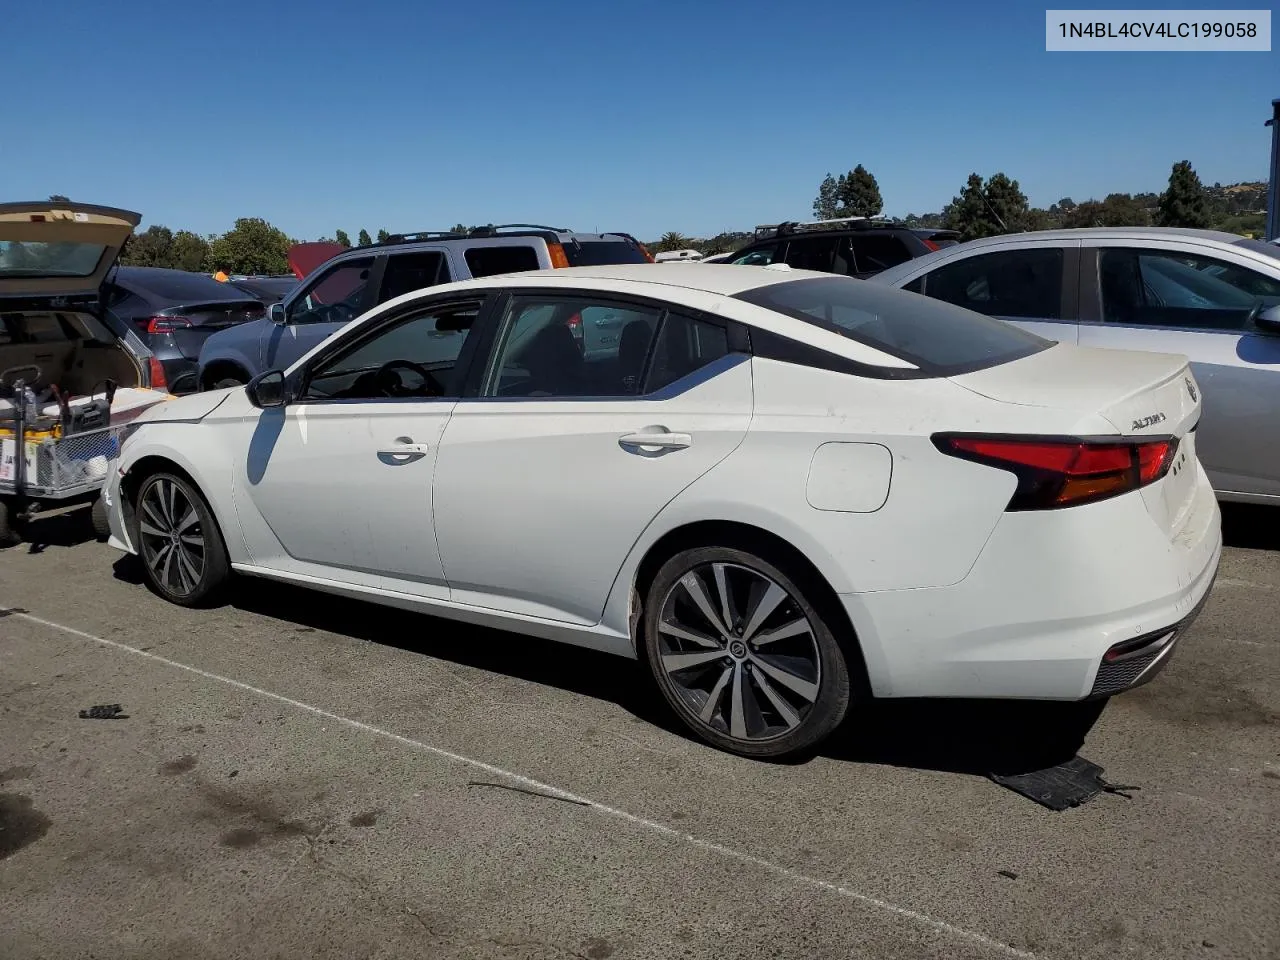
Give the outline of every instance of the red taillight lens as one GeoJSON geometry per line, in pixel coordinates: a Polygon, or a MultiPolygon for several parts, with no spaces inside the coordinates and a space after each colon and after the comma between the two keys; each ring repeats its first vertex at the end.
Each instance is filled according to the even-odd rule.
{"type": "Polygon", "coordinates": [[[170,333],[177,329],[190,328],[192,324],[188,318],[177,316],[154,316],[148,321],[147,334],[157,334],[170,333]]]}
{"type": "Polygon", "coordinates": [[[940,249],[938,245],[932,241],[928,239],[922,238],[923,244],[931,251],[936,251],[940,249]]]}
{"type": "Polygon", "coordinates": [[[156,357],[152,356],[149,360],[150,388],[157,390],[167,390],[168,386],[164,370],[162,365],[156,357]]]}
{"type": "Polygon", "coordinates": [[[939,435],[934,438],[935,445],[944,453],[1012,472],[1018,478],[1018,485],[1009,505],[1010,510],[1049,509],[1098,501],[1150,484],[1165,476],[1178,442],[1168,439],[1129,443],[1085,441],[1081,440],[939,435]]]}

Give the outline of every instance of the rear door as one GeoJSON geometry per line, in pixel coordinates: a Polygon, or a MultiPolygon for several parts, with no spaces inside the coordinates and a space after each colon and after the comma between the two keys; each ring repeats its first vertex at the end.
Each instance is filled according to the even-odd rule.
{"type": "Polygon", "coordinates": [[[1204,396],[1202,423],[1197,432],[1198,453],[1216,491],[1280,497],[1280,335],[1261,330],[1248,319],[1259,308],[1280,303],[1280,270],[1265,274],[1249,261],[1233,260],[1226,252],[1176,241],[1143,241],[1141,246],[1101,240],[1085,242],[1082,276],[1080,343],[1086,345],[1187,355],[1204,396]]]}
{"type": "Polygon", "coordinates": [[[533,290],[514,293],[500,313],[494,346],[469,395],[457,403],[442,440],[434,487],[437,539],[453,600],[518,614],[580,624],[598,623],[616,574],[639,535],[667,503],[736,448],[745,435],[753,407],[749,357],[731,352],[726,327],[648,302],[624,300],[601,294],[533,290]],[[585,356],[566,319],[596,314],[628,315],[613,355],[585,356]]]}
{"type": "Polygon", "coordinates": [[[1011,322],[1040,336],[1059,342],[1077,343],[1079,240],[1029,244],[948,258],[938,266],[915,276],[904,284],[905,288],[990,316],[1011,322]]]}

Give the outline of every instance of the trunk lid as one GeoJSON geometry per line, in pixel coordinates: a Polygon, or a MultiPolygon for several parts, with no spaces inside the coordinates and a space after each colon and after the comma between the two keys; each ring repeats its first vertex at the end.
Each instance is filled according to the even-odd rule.
{"type": "Polygon", "coordinates": [[[0,203],[0,296],[25,298],[97,296],[107,273],[114,264],[123,246],[141,219],[140,214],[115,208],[62,201],[0,203]]]}
{"type": "Polygon", "coordinates": [[[168,331],[181,354],[188,359],[196,359],[205,340],[218,331],[263,318],[265,314],[265,307],[259,300],[245,299],[181,305],[166,308],[151,318],[149,322],[161,321],[171,317],[173,322],[168,331]]]}
{"type": "Polygon", "coordinates": [[[1076,412],[1083,418],[1096,414],[1112,425],[1118,435],[1134,440],[1174,438],[1178,444],[1166,477],[1139,490],[1154,519],[1171,535],[1175,535],[1194,499],[1197,475],[1194,432],[1202,410],[1201,389],[1191,371],[1187,357],[1179,355],[1059,345],[1020,360],[952,378],[960,386],[996,401],[1076,412]]]}

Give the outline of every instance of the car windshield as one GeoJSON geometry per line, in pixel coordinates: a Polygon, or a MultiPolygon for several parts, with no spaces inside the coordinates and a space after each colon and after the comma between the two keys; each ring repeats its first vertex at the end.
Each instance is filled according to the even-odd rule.
{"type": "Polygon", "coordinates": [[[952,376],[1010,362],[1045,350],[1054,343],[1001,321],[932,298],[875,285],[851,278],[835,276],[770,284],[738,294],[736,298],[830,330],[912,364],[929,376],[952,376]]]}
{"type": "Polygon", "coordinates": [[[633,244],[622,240],[616,241],[599,240],[575,242],[571,240],[563,245],[569,265],[574,267],[640,263],[648,262],[640,250],[633,244]]]}
{"type": "Polygon", "coordinates": [[[93,275],[106,249],[102,244],[72,242],[0,241],[0,275],[11,277],[35,277],[50,276],[87,277],[93,275]]]}

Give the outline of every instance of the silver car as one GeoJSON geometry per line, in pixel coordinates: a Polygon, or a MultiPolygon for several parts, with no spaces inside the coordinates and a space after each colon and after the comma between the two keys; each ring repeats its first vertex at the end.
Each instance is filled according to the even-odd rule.
{"type": "Polygon", "coordinates": [[[1280,504],[1280,246],[1223,232],[1170,228],[1114,228],[1045,231],[994,237],[953,246],[887,270],[865,281],[907,289],[1010,321],[1047,338],[1081,345],[1187,355],[1205,395],[1197,450],[1220,499],[1280,504]]]}

